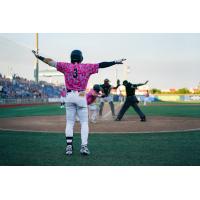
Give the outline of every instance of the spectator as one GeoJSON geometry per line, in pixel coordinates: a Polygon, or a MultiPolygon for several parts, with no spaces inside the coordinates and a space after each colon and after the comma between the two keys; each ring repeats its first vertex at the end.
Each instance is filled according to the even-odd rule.
{"type": "Polygon", "coordinates": [[[55,87],[55,86],[44,81],[42,81],[39,83],[29,80],[26,79],[16,75],[15,73],[13,76],[11,81],[9,78],[7,78],[2,76],[2,74],[0,74],[0,80],[1,94],[1,98],[41,98],[45,97],[46,98],[50,98],[59,97],[59,92],[62,87],[55,87]]]}

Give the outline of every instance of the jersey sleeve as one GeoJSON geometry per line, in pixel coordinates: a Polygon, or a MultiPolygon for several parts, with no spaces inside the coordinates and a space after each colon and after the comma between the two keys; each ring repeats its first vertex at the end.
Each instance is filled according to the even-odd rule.
{"type": "Polygon", "coordinates": [[[94,90],[91,92],[92,96],[95,96],[96,98],[97,94],[94,90]]]}
{"type": "Polygon", "coordinates": [[[64,73],[69,64],[70,63],[62,62],[57,62],[56,66],[57,70],[58,71],[62,73],[64,73]]]}
{"type": "Polygon", "coordinates": [[[136,84],[131,84],[131,88],[137,88],[139,86],[136,84]]]}
{"type": "Polygon", "coordinates": [[[100,64],[86,64],[87,70],[90,75],[93,74],[98,73],[99,65],[100,64]]]}

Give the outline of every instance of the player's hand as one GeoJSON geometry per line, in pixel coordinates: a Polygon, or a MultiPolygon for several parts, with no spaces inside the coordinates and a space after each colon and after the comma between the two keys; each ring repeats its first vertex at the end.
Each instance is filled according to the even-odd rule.
{"type": "Polygon", "coordinates": [[[123,61],[127,60],[123,58],[124,59],[115,60],[115,64],[123,64],[123,61]]]}
{"type": "Polygon", "coordinates": [[[35,50],[32,50],[32,52],[35,56],[37,59],[39,55],[38,54],[35,50]]]}

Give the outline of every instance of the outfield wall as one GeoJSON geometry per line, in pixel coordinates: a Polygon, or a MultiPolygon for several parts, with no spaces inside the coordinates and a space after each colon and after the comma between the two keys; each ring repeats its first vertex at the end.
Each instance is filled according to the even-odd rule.
{"type": "Polygon", "coordinates": [[[48,98],[39,98],[35,99],[33,98],[29,99],[29,98],[27,99],[0,99],[0,103],[1,105],[12,104],[35,104],[42,103],[46,103],[50,102],[48,100],[48,98]]]}
{"type": "MultiPolygon", "coordinates": [[[[149,101],[153,102],[158,101],[181,102],[179,101],[190,102],[200,102],[200,94],[198,95],[193,95],[190,94],[186,95],[178,95],[164,94],[160,94],[158,95],[150,95],[149,97],[149,101]]],[[[29,99],[0,99],[0,105],[15,104],[29,104],[54,103],[60,102],[60,98],[38,98],[36,99],[33,98],[29,99]]],[[[138,100],[143,102],[145,98],[145,96],[143,95],[137,95],[138,100]]],[[[119,101],[119,96],[117,95],[113,95],[113,99],[116,103],[117,102],[119,101]]]]}
{"type": "Polygon", "coordinates": [[[173,102],[180,101],[192,101],[190,102],[196,101],[200,101],[200,94],[195,94],[179,95],[163,94],[158,94],[160,95],[155,95],[156,100],[161,101],[175,101],[173,102]]]}

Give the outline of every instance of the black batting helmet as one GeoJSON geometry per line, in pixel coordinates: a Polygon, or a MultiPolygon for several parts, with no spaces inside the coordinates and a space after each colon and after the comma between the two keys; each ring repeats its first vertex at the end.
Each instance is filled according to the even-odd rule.
{"type": "Polygon", "coordinates": [[[93,90],[95,90],[98,94],[100,91],[100,85],[96,84],[93,86],[93,90]]]}
{"type": "Polygon", "coordinates": [[[83,59],[82,52],[79,50],[73,50],[71,53],[71,63],[77,63],[75,62],[80,63],[84,60],[83,59]]]}

